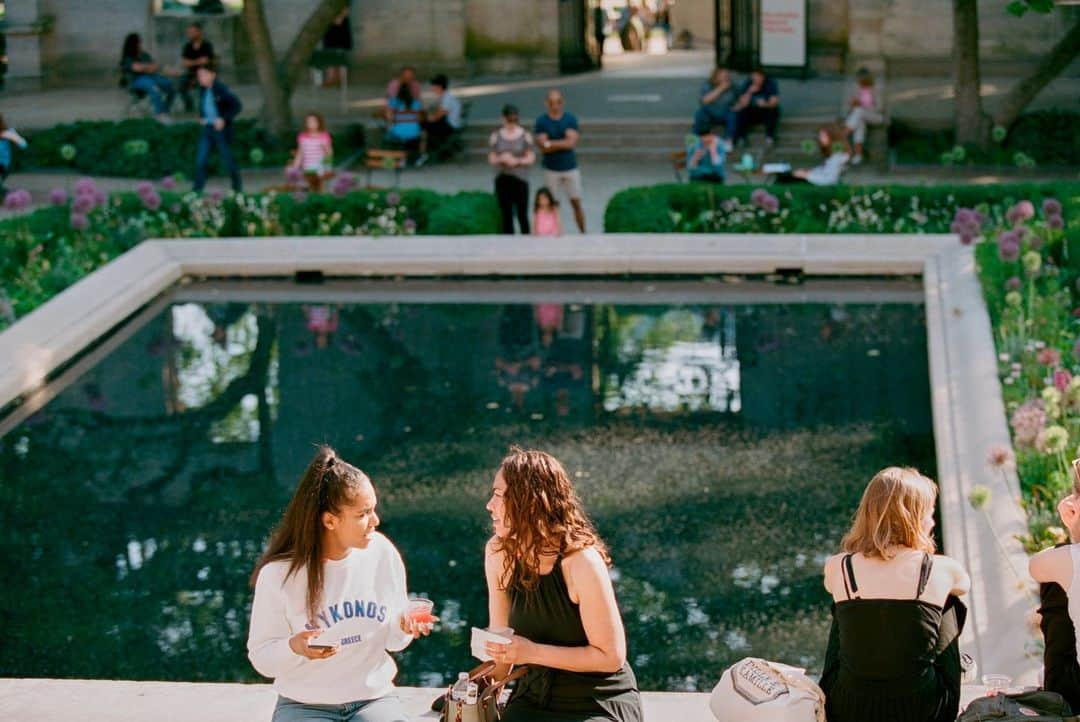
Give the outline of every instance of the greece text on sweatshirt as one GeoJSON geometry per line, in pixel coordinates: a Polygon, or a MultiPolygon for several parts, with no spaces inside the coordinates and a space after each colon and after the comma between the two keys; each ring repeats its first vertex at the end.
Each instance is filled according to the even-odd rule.
{"type": "Polygon", "coordinates": [[[387,651],[403,650],[413,638],[400,630],[399,617],[408,607],[404,566],[398,551],[384,535],[375,532],[367,549],[353,548],[344,559],[325,561],[323,592],[314,620],[309,620],[306,608],[307,574],[303,569],[286,579],[288,561],[271,562],[262,568],[257,578],[247,647],[249,658],[257,672],[274,679],[274,689],[283,696],[303,703],[334,704],[379,698],[391,692],[397,668],[387,651]],[[341,644],[337,654],[326,659],[312,660],[295,654],[289,647],[289,639],[302,630],[316,628],[323,632],[310,641],[315,644],[341,644]]]}

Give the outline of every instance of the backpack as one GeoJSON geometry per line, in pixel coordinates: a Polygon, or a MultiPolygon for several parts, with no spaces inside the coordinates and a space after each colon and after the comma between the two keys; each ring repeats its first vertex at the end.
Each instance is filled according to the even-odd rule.
{"type": "Polygon", "coordinates": [[[1000,694],[978,698],[972,701],[957,719],[957,722],[980,722],[992,720],[996,722],[1080,722],[1080,716],[1072,716],[1070,707],[1061,695],[1050,691],[1038,690],[1016,694],[1000,694]]]}
{"type": "Polygon", "coordinates": [[[749,657],[741,660],[726,670],[712,692],[709,703],[711,711],[718,722],[825,722],[825,695],[817,685],[804,674],[803,670],[772,661],[749,657]]]}

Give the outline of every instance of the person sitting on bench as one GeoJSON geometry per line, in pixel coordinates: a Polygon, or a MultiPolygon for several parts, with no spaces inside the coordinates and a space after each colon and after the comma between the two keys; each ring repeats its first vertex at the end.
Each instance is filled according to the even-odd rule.
{"type": "Polygon", "coordinates": [[[749,129],[758,124],[764,124],[766,133],[766,144],[770,146],[775,144],[780,113],[780,102],[778,86],[775,80],[767,75],[763,68],[757,67],[751,73],[750,78],[746,80],[740,89],[738,98],[731,109],[737,114],[734,142],[737,144],[746,139],[749,129]]]}
{"type": "Polygon", "coordinates": [[[419,149],[422,133],[423,111],[420,99],[414,96],[409,83],[401,83],[398,87],[397,94],[388,100],[385,113],[387,124],[386,140],[389,145],[415,152],[419,149]]]}
{"type": "Polygon", "coordinates": [[[696,137],[688,149],[686,165],[690,181],[724,184],[725,180],[724,171],[725,151],[711,125],[706,123],[695,127],[696,137]]]}
{"type": "Polygon", "coordinates": [[[147,94],[151,100],[156,118],[163,123],[169,122],[168,114],[174,98],[175,87],[169,79],[158,73],[158,64],[154,62],[151,55],[143,50],[140,35],[131,32],[124,40],[120,65],[123,74],[124,82],[131,92],[147,94]]]}
{"type": "Polygon", "coordinates": [[[445,74],[438,74],[431,81],[431,87],[438,101],[436,106],[427,112],[426,120],[424,121],[420,155],[415,164],[420,167],[428,158],[427,151],[437,152],[446,145],[451,136],[462,127],[462,106],[460,100],[448,90],[449,80],[445,74]]]}

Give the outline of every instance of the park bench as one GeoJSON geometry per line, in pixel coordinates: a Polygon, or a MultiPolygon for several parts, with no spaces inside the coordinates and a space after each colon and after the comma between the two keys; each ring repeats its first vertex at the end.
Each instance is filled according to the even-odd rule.
{"type": "Polygon", "coordinates": [[[408,152],[404,150],[392,150],[377,148],[369,148],[366,152],[364,163],[366,175],[366,188],[373,188],[372,178],[375,171],[381,170],[394,171],[394,186],[397,187],[400,183],[401,170],[405,167],[408,152]]]}

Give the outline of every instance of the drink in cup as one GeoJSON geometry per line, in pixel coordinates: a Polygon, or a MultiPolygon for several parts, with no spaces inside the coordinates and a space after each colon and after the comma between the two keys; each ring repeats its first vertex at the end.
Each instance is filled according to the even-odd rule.
{"type": "Polygon", "coordinates": [[[434,623],[436,620],[433,614],[434,602],[428,599],[418,598],[409,600],[408,612],[409,616],[415,623],[426,624],[434,623]]]}

